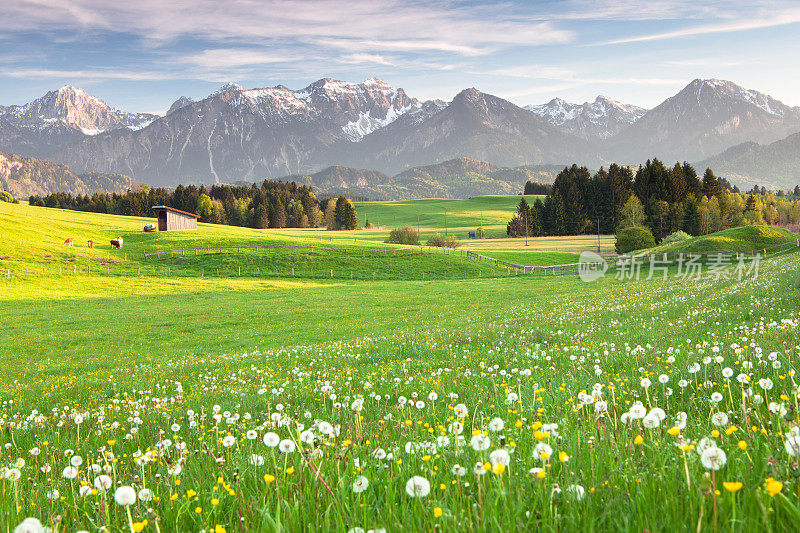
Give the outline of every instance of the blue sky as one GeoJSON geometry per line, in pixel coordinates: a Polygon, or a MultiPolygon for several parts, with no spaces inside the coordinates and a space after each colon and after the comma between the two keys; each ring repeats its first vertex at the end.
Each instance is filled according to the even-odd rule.
{"type": "Polygon", "coordinates": [[[722,78],[769,94],[790,105],[800,105],[800,4],[797,0],[745,1],[729,0],[541,0],[490,2],[469,1],[295,0],[9,0],[3,4],[4,21],[0,27],[0,105],[21,104],[70,82],[124,110],[163,113],[178,96],[203,97],[228,80],[249,88],[279,85],[298,89],[323,76],[358,82],[375,75],[419,98],[451,99],[461,89],[472,86],[522,105],[540,103],[559,96],[576,103],[594,99],[598,94],[645,107],[653,107],[696,78],[722,78]]]}

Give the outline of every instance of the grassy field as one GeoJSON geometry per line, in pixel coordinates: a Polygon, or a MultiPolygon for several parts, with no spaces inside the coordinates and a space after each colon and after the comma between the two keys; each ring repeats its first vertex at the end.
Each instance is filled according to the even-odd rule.
{"type": "Polygon", "coordinates": [[[651,250],[655,253],[682,253],[723,252],[731,253],[736,252],[747,252],[776,246],[798,240],[799,235],[785,229],[762,226],[743,226],[724,230],[713,234],[690,238],[685,240],[658,246],[651,250]]]}
{"type": "MultiPolygon", "coordinates": [[[[100,274],[28,275],[0,278],[0,318],[4,358],[0,362],[1,523],[9,530],[30,516],[58,530],[161,531],[634,531],[793,531],[800,517],[797,361],[800,356],[800,255],[795,251],[763,260],[757,277],[685,279],[672,270],[668,279],[616,279],[613,271],[591,284],[574,277],[491,276],[422,280],[293,279],[289,277],[123,277],[100,274]]],[[[128,230],[133,245],[154,249],[222,242],[322,242],[312,236],[209,226],[194,234],[145,236],[134,242],[141,220],[21,208],[0,213],[0,254],[31,265],[70,263],[52,246],[67,233],[101,239],[128,230]]],[[[486,247],[498,257],[562,261],[566,239],[556,248],[486,247]]],[[[180,269],[187,260],[215,268],[236,255],[166,256],[161,265],[180,269]]],[[[370,248],[369,240],[336,235],[332,244],[370,248]]],[[[239,259],[261,264],[284,260],[241,251],[239,259]]],[[[108,250],[81,250],[80,262],[98,261],[108,250]]],[[[437,255],[442,267],[454,269],[461,255],[437,255]]],[[[371,257],[373,267],[393,260],[388,254],[371,257]]]]}

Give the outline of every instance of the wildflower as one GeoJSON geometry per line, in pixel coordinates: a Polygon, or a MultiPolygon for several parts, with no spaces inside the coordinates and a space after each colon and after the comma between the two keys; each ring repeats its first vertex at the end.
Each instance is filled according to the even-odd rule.
{"type": "Polygon", "coordinates": [[[14,529],[14,533],[44,533],[45,529],[39,520],[35,518],[26,518],[14,529]]]}
{"type": "Polygon", "coordinates": [[[282,439],[279,444],[279,451],[286,454],[293,453],[296,448],[294,441],[287,439],[282,439]]]}
{"type": "Polygon", "coordinates": [[[128,486],[122,486],[115,490],[114,498],[117,504],[121,506],[126,506],[133,505],[136,501],[137,495],[135,491],[132,487],[128,486]]]}
{"type": "Polygon", "coordinates": [[[722,412],[716,412],[712,417],[712,422],[715,426],[720,427],[726,426],[729,422],[729,418],[726,413],[722,412]]]}
{"type": "Polygon", "coordinates": [[[66,479],[75,479],[78,475],[78,469],[72,466],[69,466],[64,468],[62,472],[62,477],[66,479]]]}
{"type": "Polygon", "coordinates": [[[94,485],[98,490],[103,491],[108,490],[113,484],[112,480],[109,476],[105,475],[100,475],[94,479],[94,485]]]}
{"type": "Polygon", "coordinates": [[[246,434],[246,438],[249,440],[254,440],[257,438],[258,434],[255,430],[248,430],[246,434]]]}
{"type": "Polygon", "coordinates": [[[268,484],[272,483],[276,479],[275,476],[269,474],[265,474],[263,477],[264,481],[268,484]]]}
{"type": "Polygon", "coordinates": [[[367,478],[363,476],[359,476],[353,481],[352,488],[353,492],[357,494],[365,491],[369,487],[369,482],[367,478]]]}
{"type": "Polygon", "coordinates": [[[504,466],[508,466],[510,462],[510,456],[508,452],[503,448],[499,448],[490,453],[489,459],[493,466],[501,464],[504,466]]]}
{"type": "Polygon", "coordinates": [[[646,416],[647,412],[646,408],[640,403],[636,403],[630,408],[629,413],[632,420],[642,419],[646,416]]]}
{"type": "Polygon", "coordinates": [[[641,435],[637,435],[633,441],[635,445],[639,445],[643,444],[644,440],[642,436],[641,435]]]}
{"type": "Polygon", "coordinates": [[[407,494],[411,497],[424,498],[430,493],[430,484],[428,480],[420,476],[414,476],[407,481],[405,488],[407,494]]]}
{"type": "Polygon", "coordinates": [[[732,493],[734,493],[742,488],[743,484],[742,482],[723,482],[723,487],[727,490],[732,493]]]}
{"type": "Polygon", "coordinates": [[[642,420],[642,424],[649,429],[653,429],[659,427],[660,421],[658,417],[653,415],[652,413],[648,413],[642,420]]]}
{"type": "Polygon", "coordinates": [[[537,458],[543,461],[547,461],[551,456],[553,452],[552,447],[544,443],[539,442],[534,448],[534,453],[533,451],[534,458],[537,458]]]}
{"type": "Polygon", "coordinates": [[[701,462],[706,469],[713,470],[719,470],[725,466],[727,459],[725,452],[719,448],[713,447],[709,447],[701,454],[701,462]]]}
{"type": "Polygon", "coordinates": [[[143,502],[148,502],[152,500],[153,498],[152,493],[150,489],[144,488],[138,492],[138,499],[143,502]]]}
{"type": "Polygon", "coordinates": [[[489,429],[494,432],[498,432],[502,430],[504,427],[504,423],[502,419],[498,417],[494,417],[489,423],[489,429]]]}
{"type": "MultiPolygon", "coordinates": [[[[478,461],[473,468],[473,474],[480,476],[485,475],[488,469],[484,468],[484,464],[480,461],[478,461]]],[[[489,464],[489,465],[491,469],[491,464],[489,464]]]]}
{"type": "Polygon", "coordinates": [[[451,469],[451,473],[456,476],[458,477],[462,477],[464,476],[466,472],[466,468],[458,464],[454,464],[451,469]]]}
{"type": "Polygon", "coordinates": [[[265,460],[263,456],[256,454],[251,454],[250,458],[249,459],[250,464],[254,466],[263,466],[265,462],[265,460]]]}
{"type": "Polygon", "coordinates": [[[462,418],[466,417],[468,413],[467,407],[463,404],[459,404],[454,407],[454,412],[457,417],[462,418]]]}
{"type": "Polygon", "coordinates": [[[280,438],[275,432],[269,432],[264,435],[263,440],[264,444],[269,447],[277,447],[280,442],[280,438]]]}
{"type": "Polygon", "coordinates": [[[767,492],[773,497],[782,491],[783,483],[774,479],[770,477],[765,480],[767,492]]]}
{"type": "Polygon", "coordinates": [[[489,448],[491,443],[489,437],[485,435],[481,434],[477,434],[472,437],[470,441],[471,447],[476,451],[484,451],[489,448]]]}
{"type": "Polygon", "coordinates": [[[434,511],[434,517],[437,518],[441,517],[442,515],[442,511],[441,507],[435,507],[433,513],[434,511]]]}

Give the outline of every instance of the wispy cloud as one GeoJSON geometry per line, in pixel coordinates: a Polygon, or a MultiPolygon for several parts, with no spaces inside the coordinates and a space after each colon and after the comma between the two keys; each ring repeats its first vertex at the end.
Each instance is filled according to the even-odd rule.
{"type": "Polygon", "coordinates": [[[182,59],[186,62],[207,69],[232,68],[247,66],[263,65],[290,62],[297,59],[297,55],[279,54],[257,50],[237,48],[221,48],[219,49],[208,49],[196,54],[185,55],[182,59]]]}
{"type": "Polygon", "coordinates": [[[12,68],[8,69],[0,69],[0,75],[14,78],[33,79],[62,79],[85,80],[121,80],[142,81],[180,79],[184,77],[166,72],[101,69],[79,69],[75,70],[63,69],[12,68]]]}
{"type": "Polygon", "coordinates": [[[341,63],[358,65],[356,64],[375,64],[387,66],[392,66],[393,64],[391,61],[382,55],[378,54],[358,53],[338,57],[338,61],[341,63]]]}
{"type": "Polygon", "coordinates": [[[751,17],[734,20],[688,27],[676,30],[645,35],[629,37],[609,41],[604,44],[619,44],[645,42],[705,35],[736,32],[782,26],[790,24],[800,23],[800,8],[775,13],[768,16],[756,17],[751,17]]]}
{"type": "Polygon", "coordinates": [[[114,29],[157,43],[188,36],[240,42],[255,39],[264,42],[288,39],[342,46],[341,40],[349,40],[368,48],[382,47],[386,50],[437,50],[469,55],[482,48],[512,45],[535,45],[570,42],[574,36],[572,32],[540,20],[510,17],[492,6],[470,5],[453,2],[386,0],[379,2],[368,0],[272,0],[261,2],[245,0],[195,0],[188,6],[183,2],[165,2],[161,0],[139,0],[135,2],[109,2],[105,0],[18,0],[7,10],[6,17],[20,31],[34,31],[50,29],[90,31],[114,29]]]}

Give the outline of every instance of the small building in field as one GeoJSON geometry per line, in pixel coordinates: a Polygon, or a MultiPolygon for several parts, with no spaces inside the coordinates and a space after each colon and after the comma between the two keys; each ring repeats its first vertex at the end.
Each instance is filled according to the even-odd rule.
{"type": "Polygon", "coordinates": [[[157,214],[157,218],[158,222],[157,227],[158,231],[197,230],[197,220],[201,216],[196,214],[191,213],[165,206],[153,206],[152,208],[157,214]]]}

